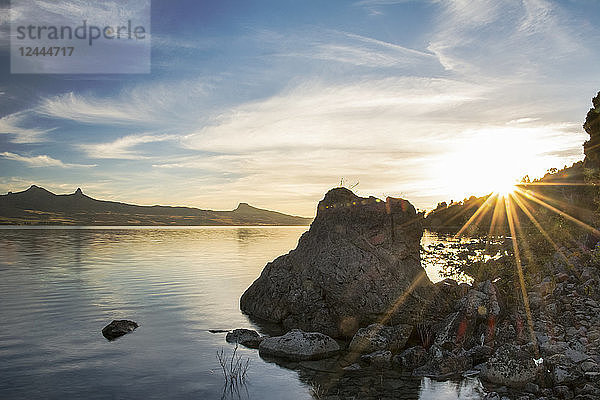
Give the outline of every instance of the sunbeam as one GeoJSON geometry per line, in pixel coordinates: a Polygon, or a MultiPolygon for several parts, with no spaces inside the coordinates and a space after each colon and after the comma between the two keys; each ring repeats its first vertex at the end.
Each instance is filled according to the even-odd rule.
{"type": "Polygon", "coordinates": [[[490,204],[497,196],[493,195],[492,195],[488,197],[488,198],[476,211],[456,234],[455,237],[456,238],[460,237],[465,231],[477,218],[480,214],[488,209],[490,204]]]}
{"type": "Polygon", "coordinates": [[[600,236],[600,231],[580,220],[557,208],[550,205],[543,201],[539,199],[529,191],[525,191],[517,189],[518,193],[546,208],[567,219],[588,230],[596,235],[596,236],[600,236]]]}
{"type": "MultiPolygon", "coordinates": [[[[521,293],[526,314],[529,332],[532,343],[536,344],[537,340],[534,332],[533,323],[527,292],[525,285],[521,261],[518,243],[516,236],[515,225],[511,208],[510,195],[504,198],[507,218],[511,235],[511,239],[513,247],[514,255],[521,293]]],[[[536,345],[534,346],[536,358],[539,358],[539,352],[536,345]]]]}
{"type": "Polygon", "coordinates": [[[512,198],[518,206],[544,237],[562,257],[566,261],[568,261],[566,257],[557,244],[556,244],[537,220],[528,208],[527,205],[522,202],[518,197],[518,193],[516,193],[512,198]]]}

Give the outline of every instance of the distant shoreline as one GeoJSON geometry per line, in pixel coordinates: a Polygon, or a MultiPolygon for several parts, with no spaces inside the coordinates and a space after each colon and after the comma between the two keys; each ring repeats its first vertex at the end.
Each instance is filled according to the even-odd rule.
{"type": "Polygon", "coordinates": [[[25,226],[147,226],[309,226],[313,219],[255,207],[245,203],[239,203],[236,209],[229,211],[208,210],[189,207],[153,206],[143,206],[95,199],[88,196],[79,188],[72,194],[57,195],[43,188],[33,185],[29,189],[17,193],[10,192],[5,195],[0,195],[0,225],[25,226]]]}

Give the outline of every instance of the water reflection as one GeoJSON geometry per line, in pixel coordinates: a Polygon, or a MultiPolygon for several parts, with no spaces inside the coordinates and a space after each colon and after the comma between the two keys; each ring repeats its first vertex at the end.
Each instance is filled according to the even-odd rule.
{"type": "MultiPolygon", "coordinates": [[[[186,398],[217,399],[223,395],[223,383],[216,354],[220,348],[231,349],[224,339],[225,333],[209,333],[210,329],[250,328],[268,330],[255,325],[239,312],[239,297],[259,274],[266,263],[294,248],[299,237],[307,228],[220,227],[210,228],[188,227],[125,227],[66,229],[61,227],[45,229],[0,229],[0,318],[0,398],[88,398],[93,399],[116,398],[186,398]],[[141,325],[136,331],[109,344],[99,331],[113,319],[133,319],[141,325]]],[[[310,399],[315,383],[355,395],[377,393],[389,386],[401,398],[475,398],[465,395],[473,385],[464,382],[455,387],[446,383],[420,381],[399,376],[367,377],[314,370],[315,366],[278,364],[263,361],[255,350],[240,348],[240,354],[250,360],[247,383],[238,394],[243,398],[274,399],[310,399]],[[442,397],[449,393],[459,393],[453,397],[442,397]]]]}

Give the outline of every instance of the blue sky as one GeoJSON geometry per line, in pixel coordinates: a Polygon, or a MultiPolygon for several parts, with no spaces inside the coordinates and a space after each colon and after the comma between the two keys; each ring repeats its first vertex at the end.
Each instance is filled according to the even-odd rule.
{"type": "MultiPolygon", "coordinates": [[[[362,195],[403,196],[420,208],[432,208],[438,202],[492,191],[494,181],[526,175],[539,176],[550,167],[560,167],[581,159],[585,132],[580,128],[593,96],[600,88],[600,27],[600,2],[592,0],[452,0],[276,1],[154,1],[151,8],[152,65],[150,74],[42,75],[10,75],[8,7],[0,15],[0,192],[19,191],[34,183],[59,193],[73,192],[78,186],[93,197],[142,204],[184,205],[229,210],[241,202],[301,215],[313,215],[317,201],[342,178],[362,195]]],[[[71,0],[57,3],[90,14],[100,5],[111,8],[112,1],[71,0]]]]}

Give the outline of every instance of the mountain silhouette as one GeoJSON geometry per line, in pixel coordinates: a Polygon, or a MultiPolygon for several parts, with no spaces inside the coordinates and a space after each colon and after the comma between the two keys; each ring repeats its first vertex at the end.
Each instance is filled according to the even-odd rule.
{"type": "Polygon", "coordinates": [[[58,195],[35,185],[24,191],[0,195],[0,224],[34,224],[73,225],[213,225],[309,225],[312,219],[290,215],[254,207],[246,203],[240,203],[236,209],[231,211],[215,211],[188,207],[152,206],[142,206],[110,201],[97,200],[85,195],[79,187],[73,194],[58,195]]]}

